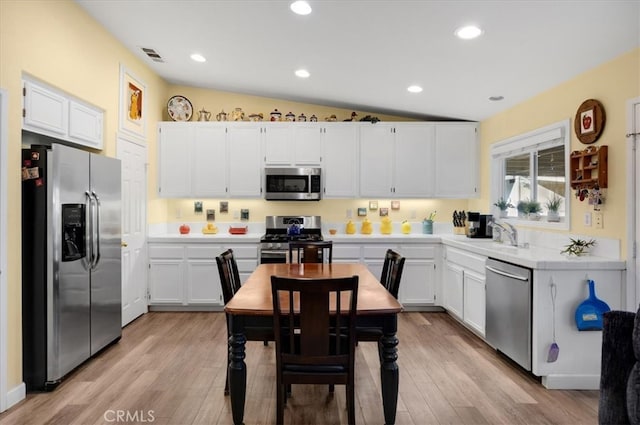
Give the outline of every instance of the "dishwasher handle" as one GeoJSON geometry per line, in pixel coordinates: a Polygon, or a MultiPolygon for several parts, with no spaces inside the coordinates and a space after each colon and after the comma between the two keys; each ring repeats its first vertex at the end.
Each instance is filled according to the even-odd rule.
{"type": "Polygon", "coordinates": [[[522,276],[509,273],[495,268],[491,266],[485,265],[486,269],[497,274],[510,278],[512,278],[521,281],[527,281],[530,279],[526,276],[522,276]]]}

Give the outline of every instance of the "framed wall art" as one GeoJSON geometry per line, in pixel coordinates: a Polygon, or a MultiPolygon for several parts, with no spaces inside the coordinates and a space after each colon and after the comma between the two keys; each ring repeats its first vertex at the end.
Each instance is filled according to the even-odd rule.
{"type": "Polygon", "coordinates": [[[574,130],[579,141],[584,144],[591,144],[598,140],[604,128],[606,117],[604,109],[601,103],[594,99],[588,99],[581,104],[576,113],[574,121],[574,130]]]}
{"type": "Polygon", "coordinates": [[[146,139],[146,98],[147,96],[145,83],[137,77],[121,64],[120,69],[119,114],[119,130],[124,133],[142,139],[146,139]]]}

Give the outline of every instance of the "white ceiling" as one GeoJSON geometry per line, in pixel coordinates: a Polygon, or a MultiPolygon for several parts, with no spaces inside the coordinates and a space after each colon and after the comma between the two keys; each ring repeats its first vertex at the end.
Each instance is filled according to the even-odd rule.
{"type": "Polygon", "coordinates": [[[308,0],[314,12],[306,16],[294,15],[289,8],[289,1],[139,0],[75,0],[130,50],[170,83],[383,113],[398,114],[421,118],[447,118],[469,120],[483,120],[600,64],[640,46],[640,1],[586,0],[418,1],[308,0]],[[456,28],[470,23],[478,24],[484,31],[484,36],[470,41],[458,40],[453,34],[456,28]],[[154,49],[164,59],[164,63],[153,62],[141,51],[142,47],[154,49]],[[312,75],[307,80],[293,76],[297,68],[306,68],[312,75]],[[189,57],[196,51],[208,59],[204,64],[194,62],[189,57]],[[405,89],[414,83],[423,87],[423,93],[411,94],[405,89]],[[487,99],[496,95],[504,96],[504,101],[494,102],[487,99]]]}

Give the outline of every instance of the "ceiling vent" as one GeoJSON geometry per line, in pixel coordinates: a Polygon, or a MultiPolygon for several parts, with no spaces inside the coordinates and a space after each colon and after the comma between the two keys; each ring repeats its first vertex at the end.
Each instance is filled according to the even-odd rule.
{"type": "Polygon", "coordinates": [[[164,63],[164,61],[160,55],[153,49],[149,48],[141,48],[144,53],[152,60],[156,62],[164,63]]]}

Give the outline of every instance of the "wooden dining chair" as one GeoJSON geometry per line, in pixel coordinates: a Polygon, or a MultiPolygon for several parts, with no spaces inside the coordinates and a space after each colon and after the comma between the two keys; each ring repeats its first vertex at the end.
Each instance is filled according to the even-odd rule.
{"type": "MultiPolygon", "coordinates": [[[[218,267],[224,302],[226,304],[230,301],[237,291],[240,289],[241,283],[236,261],[232,249],[229,249],[216,257],[216,262],[218,267]]],[[[228,396],[229,392],[228,367],[227,368],[227,375],[225,385],[224,394],[228,396]]],[[[227,331],[227,340],[230,336],[229,325],[229,315],[226,313],[227,331]]],[[[227,367],[229,363],[229,353],[227,349],[227,367]]]]}
{"type": "MultiPolygon", "coordinates": [[[[388,249],[385,255],[383,267],[380,279],[380,283],[386,288],[389,293],[397,299],[405,260],[400,254],[390,249],[388,249]]],[[[384,335],[379,328],[366,328],[362,327],[358,329],[358,341],[369,341],[378,342],[379,355],[382,356],[382,346],[379,339],[384,335]]]]}
{"type": "Polygon", "coordinates": [[[358,276],[328,279],[298,279],[273,276],[271,278],[276,348],[277,386],[277,424],[284,424],[284,410],[288,390],[292,384],[329,384],[331,392],[334,384],[345,385],[349,424],[355,424],[354,360],[355,356],[355,330],[358,283],[358,276]]]}
{"type": "Polygon", "coordinates": [[[405,260],[400,254],[390,249],[386,252],[380,280],[381,284],[397,299],[405,260]]]}
{"type": "Polygon", "coordinates": [[[313,242],[309,241],[289,241],[289,263],[332,263],[332,241],[317,241],[313,242]]]}

